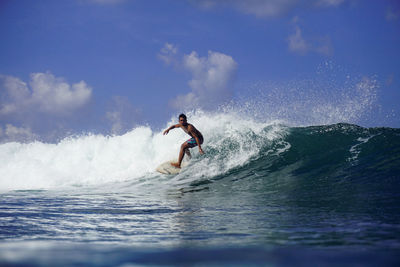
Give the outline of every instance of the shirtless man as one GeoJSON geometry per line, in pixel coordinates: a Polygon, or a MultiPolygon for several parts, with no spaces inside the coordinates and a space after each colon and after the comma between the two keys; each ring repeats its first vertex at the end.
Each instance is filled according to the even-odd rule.
{"type": "Polygon", "coordinates": [[[166,135],[172,129],[180,127],[183,130],[192,137],[181,145],[180,153],[179,155],[179,159],[177,163],[171,163],[172,166],[179,168],[181,168],[181,164],[185,153],[190,157],[189,147],[190,148],[194,148],[192,147],[198,146],[199,148],[199,152],[200,154],[204,154],[203,149],[202,151],[201,144],[202,144],[204,140],[202,134],[191,124],[187,123],[187,118],[185,114],[180,114],[179,117],[179,124],[173,125],[164,131],[163,134],[166,135]]]}

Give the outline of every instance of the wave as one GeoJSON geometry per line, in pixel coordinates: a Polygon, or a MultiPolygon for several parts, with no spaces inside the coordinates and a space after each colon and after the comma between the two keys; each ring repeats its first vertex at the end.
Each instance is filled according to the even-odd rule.
{"type": "MultiPolygon", "coordinates": [[[[189,119],[205,136],[204,147],[206,154],[201,157],[197,152],[197,148],[192,149],[194,155],[189,168],[183,170],[179,175],[167,178],[168,183],[195,186],[206,180],[211,181],[225,178],[236,179],[261,177],[285,180],[288,176],[306,177],[315,183],[325,179],[347,179],[355,177],[359,179],[384,176],[388,179],[398,178],[400,171],[400,130],[388,128],[364,128],[349,124],[339,124],[305,127],[288,127],[278,121],[270,122],[262,122],[233,113],[213,113],[197,112],[188,115],[189,119]]],[[[0,145],[0,191],[27,190],[90,186],[100,186],[107,183],[126,182],[140,184],[149,181],[165,181],[165,176],[155,172],[156,166],[165,161],[177,158],[181,143],[187,140],[188,136],[179,129],[172,130],[167,136],[162,135],[162,130],[156,131],[146,126],[141,126],[119,136],[87,135],[66,138],[55,144],[39,142],[25,143],[12,142],[0,145]]],[[[175,123],[174,118],[165,127],[175,123]]]]}
{"type": "MultiPolygon", "coordinates": [[[[180,145],[189,138],[184,132],[178,129],[173,130],[166,136],[162,135],[162,130],[155,131],[145,125],[133,129],[122,135],[116,136],[95,135],[91,134],[66,138],[55,144],[44,143],[37,141],[29,143],[10,142],[0,145],[0,190],[40,189],[59,188],[73,186],[95,185],[113,182],[132,181],[159,176],[154,170],[161,162],[177,158],[180,145]]],[[[204,146],[208,155],[201,160],[197,160],[196,149],[194,155],[196,163],[193,167],[198,170],[204,164],[210,164],[207,173],[201,172],[197,175],[205,175],[212,176],[223,172],[233,167],[247,162],[258,151],[253,151],[253,135],[259,139],[270,139],[280,132],[280,126],[271,126],[275,130],[265,131],[267,124],[244,120],[233,114],[222,114],[216,115],[197,112],[190,121],[200,130],[206,138],[204,146]],[[229,158],[212,163],[215,157],[221,158],[229,158]],[[235,151],[240,152],[241,156],[234,156],[235,151]],[[217,153],[220,148],[224,148],[217,153]]],[[[175,117],[165,127],[176,123],[175,117]]]]}

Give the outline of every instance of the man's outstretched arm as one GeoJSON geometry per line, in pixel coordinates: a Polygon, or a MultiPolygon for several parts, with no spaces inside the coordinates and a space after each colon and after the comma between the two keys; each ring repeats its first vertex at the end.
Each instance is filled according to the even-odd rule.
{"type": "Polygon", "coordinates": [[[171,126],[163,132],[163,135],[169,134],[167,133],[172,129],[179,127],[181,126],[178,124],[175,125],[173,125],[171,126]]]}

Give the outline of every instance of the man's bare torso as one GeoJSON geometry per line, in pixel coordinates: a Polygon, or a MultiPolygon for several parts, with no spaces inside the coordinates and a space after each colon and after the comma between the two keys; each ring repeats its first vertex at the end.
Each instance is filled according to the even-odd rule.
{"type": "Polygon", "coordinates": [[[194,136],[193,136],[192,132],[197,135],[198,138],[203,139],[203,137],[201,133],[191,124],[187,123],[187,125],[183,125],[181,128],[189,135],[194,138],[196,137],[194,136]]]}

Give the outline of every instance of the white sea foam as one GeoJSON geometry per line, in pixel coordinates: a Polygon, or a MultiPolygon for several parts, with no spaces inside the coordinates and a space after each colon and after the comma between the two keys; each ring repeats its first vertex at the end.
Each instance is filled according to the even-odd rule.
{"type": "MultiPolygon", "coordinates": [[[[165,137],[162,130],[156,131],[144,126],[133,129],[122,135],[116,136],[92,135],[86,135],[66,138],[55,144],[36,142],[26,144],[13,142],[0,145],[0,190],[61,188],[73,186],[98,185],[113,182],[130,181],[152,179],[160,176],[155,170],[156,166],[165,161],[177,158],[181,144],[189,138],[182,130],[178,129],[171,130],[165,137]]],[[[199,157],[197,148],[191,149],[194,157],[190,168],[181,172],[176,178],[177,181],[189,176],[192,178],[217,175],[244,164],[257,155],[263,146],[262,142],[279,138],[284,131],[279,125],[273,124],[266,132],[265,128],[271,124],[244,118],[234,113],[207,113],[199,111],[187,114],[189,121],[195,125],[203,134],[205,139],[203,146],[207,154],[199,157]]],[[[177,122],[177,118],[173,118],[165,127],[177,122]]]]}
{"type": "Polygon", "coordinates": [[[351,157],[348,158],[347,161],[351,162],[354,164],[357,162],[359,154],[361,153],[361,145],[365,144],[366,143],[371,139],[378,135],[371,135],[371,136],[364,138],[359,137],[357,140],[358,143],[352,146],[349,150],[351,157]]]}

